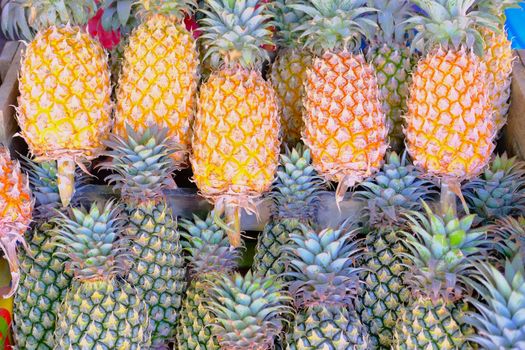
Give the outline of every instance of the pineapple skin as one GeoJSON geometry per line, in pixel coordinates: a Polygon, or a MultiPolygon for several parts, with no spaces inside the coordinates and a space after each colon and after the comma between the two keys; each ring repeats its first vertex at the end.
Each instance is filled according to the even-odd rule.
{"type": "Polygon", "coordinates": [[[400,151],[404,146],[403,121],[403,115],[406,110],[406,105],[409,92],[411,72],[414,66],[414,60],[409,48],[398,44],[381,44],[378,46],[373,46],[367,53],[367,60],[376,69],[377,79],[381,93],[381,99],[383,103],[383,109],[387,117],[389,124],[389,141],[393,149],[400,151]]]}
{"type": "Polygon", "coordinates": [[[369,349],[367,340],[363,330],[363,326],[355,312],[344,308],[333,308],[321,306],[310,307],[298,313],[292,327],[292,331],[289,335],[287,350],[308,350],[331,349],[343,350],[348,349],[364,350],[369,349]]]}
{"type": "Polygon", "coordinates": [[[387,148],[388,127],[379,98],[380,94],[374,70],[365,60],[364,55],[355,55],[347,51],[342,51],[337,53],[327,52],[321,57],[315,58],[307,74],[304,103],[305,109],[305,130],[303,136],[305,144],[311,149],[313,162],[317,171],[331,181],[341,182],[347,176],[354,183],[361,180],[373,172],[377,171],[381,165],[387,148]]]}
{"type": "Polygon", "coordinates": [[[201,86],[198,111],[193,128],[194,132],[192,143],[193,152],[191,161],[196,184],[205,197],[214,197],[222,195],[239,195],[258,196],[270,189],[278,163],[280,141],[279,136],[280,127],[276,97],[271,84],[265,81],[259,72],[238,67],[232,69],[228,68],[212,73],[207,82],[201,86]]]}
{"type": "Polygon", "coordinates": [[[113,278],[107,281],[99,281],[79,283],[75,282],[64,300],[57,323],[57,327],[55,335],[56,341],[56,349],[80,349],[85,350],[98,349],[140,350],[149,349],[143,340],[148,339],[143,322],[147,319],[147,312],[145,306],[133,287],[128,283],[113,278]],[[95,323],[101,327],[94,327],[95,323]]]}
{"type": "Polygon", "coordinates": [[[106,140],[112,125],[111,115],[112,109],[110,76],[107,55],[101,46],[86,33],[77,27],[66,26],[64,27],[53,27],[38,33],[33,41],[28,46],[23,57],[19,76],[20,94],[18,101],[18,120],[21,130],[21,134],[28,144],[32,154],[41,157],[63,155],[73,151],[73,156],[81,156],[90,159],[103,149],[102,142],[106,140]]]}
{"type": "Polygon", "coordinates": [[[132,240],[130,249],[132,257],[132,267],[127,277],[127,281],[137,290],[139,296],[146,304],[149,314],[149,327],[148,331],[151,335],[152,346],[162,346],[175,337],[175,329],[177,325],[182,299],[182,295],[186,286],[185,279],[185,271],[181,245],[179,240],[180,236],[176,228],[176,223],[172,217],[171,211],[164,202],[146,201],[135,206],[128,204],[128,220],[126,233],[132,240]]]}
{"type": "Polygon", "coordinates": [[[210,284],[206,282],[199,277],[199,279],[195,279],[189,284],[183,304],[182,308],[181,317],[178,338],[178,350],[219,350],[220,348],[217,339],[213,336],[211,326],[214,321],[214,317],[205,306],[208,299],[207,292],[210,288],[210,284]]]}
{"type": "Polygon", "coordinates": [[[483,60],[486,66],[490,100],[492,104],[496,129],[501,130],[506,123],[510,105],[511,83],[512,68],[514,60],[511,41],[508,38],[506,31],[503,29],[500,33],[496,33],[486,30],[482,33],[484,34],[485,50],[483,60]]]}
{"type": "Polygon", "coordinates": [[[493,142],[495,130],[488,90],[485,77],[486,73],[481,60],[473,53],[469,53],[464,49],[447,51],[439,48],[432,51],[419,62],[415,70],[409,98],[405,132],[408,150],[415,165],[434,175],[443,175],[460,179],[467,179],[478,175],[488,162],[495,146],[493,142]]]}
{"type": "Polygon", "coordinates": [[[278,54],[274,62],[271,67],[270,76],[270,80],[276,92],[281,117],[282,137],[283,142],[293,144],[299,142],[301,138],[301,133],[304,126],[303,117],[303,106],[304,84],[306,77],[307,67],[311,66],[313,57],[310,53],[303,51],[291,49],[283,49],[278,54]]]}
{"type": "Polygon", "coordinates": [[[199,56],[193,36],[176,18],[162,15],[153,15],[135,29],[130,36],[128,45],[125,51],[117,93],[117,103],[115,113],[115,132],[122,136],[126,136],[126,124],[130,125],[136,132],[142,132],[152,125],[169,129],[168,136],[185,150],[189,152],[191,137],[191,125],[194,115],[196,100],[196,94],[199,77],[199,56]]]}
{"type": "Polygon", "coordinates": [[[394,349],[404,350],[413,349],[454,350],[472,349],[474,345],[467,341],[468,337],[475,334],[473,328],[465,324],[461,318],[467,309],[466,304],[447,303],[440,299],[433,302],[431,299],[422,297],[417,299],[403,311],[396,332],[394,343],[394,349]]]}
{"type": "Polygon", "coordinates": [[[33,235],[29,242],[29,252],[23,252],[20,259],[21,273],[19,288],[14,300],[14,332],[16,336],[17,346],[27,350],[52,350],[55,344],[54,333],[60,306],[72,281],[72,276],[70,272],[66,271],[65,258],[59,254],[64,252],[54,244],[54,238],[53,231],[56,225],[46,222],[35,228],[33,235]]]}

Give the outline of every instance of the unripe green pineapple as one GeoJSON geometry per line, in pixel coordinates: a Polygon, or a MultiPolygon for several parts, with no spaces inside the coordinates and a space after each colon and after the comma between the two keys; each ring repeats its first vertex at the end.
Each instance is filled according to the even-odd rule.
{"type": "Polygon", "coordinates": [[[173,159],[174,149],[166,138],[166,131],[150,128],[141,136],[129,129],[127,138],[114,137],[107,145],[113,150],[108,153],[112,159],[105,167],[116,172],[108,177],[109,181],[115,184],[114,189],[119,190],[127,211],[126,235],[131,238],[130,250],[132,258],[132,266],[126,279],[137,289],[139,294],[147,304],[149,312],[149,329],[152,339],[152,345],[158,347],[163,346],[175,338],[175,329],[177,325],[182,296],[185,286],[185,272],[179,233],[176,229],[176,222],[164,196],[163,191],[175,185],[171,175],[176,168],[173,159]]]}
{"type": "Polygon", "coordinates": [[[232,276],[222,276],[213,282],[209,301],[207,305],[209,312],[216,318],[211,326],[213,334],[217,339],[221,349],[236,350],[267,350],[274,349],[275,338],[282,332],[286,318],[290,313],[289,303],[290,299],[284,289],[284,285],[280,280],[273,277],[262,277],[249,272],[244,276],[237,273],[232,276]]]}
{"type": "Polygon", "coordinates": [[[365,202],[365,206],[361,216],[363,225],[367,228],[367,235],[365,241],[366,250],[364,256],[362,266],[366,269],[363,275],[364,284],[359,297],[356,301],[356,307],[364,324],[368,328],[371,344],[376,348],[390,349],[393,339],[394,330],[402,308],[409,298],[409,292],[402,280],[402,274],[406,269],[406,260],[400,255],[407,251],[400,241],[402,235],[401,231],[404,226],[403,210],[421,210],[421,199],[427,199],[431,193],[429,188],[431,184],[420,178],[422,174],[411,165],[406,158],[406,153],[401,156],[394,152],[387,155],[387,160],[380,172],[361,184],[363,190],[356,192],[356,196],[365,202]]]}
{"type": "Polygon", "coordinates": [[[422,349],[445,350],[472,349],[468,339],[475,331],[465,323],[464,316],[467,310],[465,296],[465,278],[472,274],[474,262],[480,259],[488,247],[487,228],[472,228],[476,215],[458,217],[451,207],[442,214],[435,214],[425,203],[424,207],[425,213],[413,212],[409,215],[410,229],[403,237],[408,251],[405,255],[409,261],[405,279],[411,291],[411,300],[401,314],[395,334],[394,349],[422,349]]]}
{"type": "Polygon", "coordinates": [[[314,225],[319,205],[319,195],[322,190],[322,183],[311,163],[310,150],[303,145],[299,144],[291,150],[287,148],[285,153],[281,155],[280,164],[278,168],[271,195],[274,202],[271,221],[265,227],[258,240],[252,270],[258,275],[280,275],[284,273],[287,262],[285,248],[289,241],[291,233],[301,233],[305,226],[314,225]]]}
{"type": "Polygon", "coordinates": [[[378,27],[375,35],[371,41],[367,54],[367,59],[376,69],[378,83],[381,89],[383,107],[390,123],[390,143],[394,150],[401,151],[404,147],[403,120],[402,116],[406,110],[406,104],[409,91],[411,73],[416,60],[408,45],[409,33],[406,21],[411,15],[411,3],[407,0],[390,1],[386,0],[369,0],[371,6],[379,10],[375,17],[378,27]]]}
{"type": "Polygon", "coordinates": [[[102,206],[92,205],[89,211],[82,209],[72,209],[70,217],[63,215],[58,221],[59,230],[58,243],[66,252],[68,259],[67,265],[73,272],[75,280],[65,298],[58,317],[55,335],[56,344],[55,349],[69,349],[96,350],[105,349],[134,350],[149,349],[149,336],[147,332],[147,313],[146,306],[137,292],[131,285],[120,277],[129,265],[126,238],[122,238],[122,220],[119,216],[120,212],[111,201],[102,206]]]}
{"type": "Polygon", "coordinates": [[[180,224],[183,230],[181,234],[185,239],[182,243],[183,248],[188,252],[189,270],[191,281],[188,286],[184,300],[182,305],[180,323],[178,330],[178,350],[211,350],[220,349],[217,339],[213,336],[210,325],[214,323],[214,318],[205,306],[211,287],[212,281],[230,274],[238,267],[239,251],[230,246],[226,232],[214,223],[213,215],[211,212],[204,221],[195,215],[193,221],[183,220],[180,224]]]}
{"type": "MultiPolygon", "coordinates": [[[[62,208],[57,182],[57,170],[55,162],[45,162],[38,164],[26,159],[26,167],[34,196],[36,201],[34,218],[37,223],[28,238],[28,251],[20,251],[20,263],[21,271],[19,287],[14,299],[14,331],[18,348],[29,350],[51,350],[54,346],[54,339],[53,334],[59,307],[70,285],[72,277],[69,271],[65,269],[65,257],[59,254],[63,249],[54,243],[56,232],[56,225],[51,219],[56,216],[56,209],[62,208]]],[[[80,174],[75,182],[77,187],[84,182],[80,174]]]]}
{"type": "Polygon", "coordinates": [[[509,159],[505,153],[500,156],[498,154],[481,175],[467,183],[463,186],[462,191],[470,209],[486,222],[493,222],[494,220],[503,218],[507,216],[519,214],[525,210],[525,163],[516,159],[515,157],[509,159]]]}
{"type": "Polygon", "coordinates": [[[296,317],[287,338],[287,350],[347,349],[368,349],[369,345],[366,332],[353,306],[353,300],[357,295],[360,283],[359,276],[363,270],[353,266],[354,261],[359,258],[359,250],[354,231],[343,228],[337,230],[326,229],[318,233],[312,230],[299,234],[291,234],[291,242],[288,247],[290,254],[291,274],[290,294],[294,297],[297,310],[296,317]]]}

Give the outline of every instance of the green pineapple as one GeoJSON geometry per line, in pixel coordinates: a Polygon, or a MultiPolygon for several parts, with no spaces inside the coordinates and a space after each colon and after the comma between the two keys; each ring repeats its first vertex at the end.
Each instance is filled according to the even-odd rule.
{"type": "Polygon", "coordinates": [[[409,32],[406,21],[412,14],[410,0],[400,0],[390,1],[384,0],[370,0],[370,5],[379,10],[375,17],[378,27],[367,51],[367,60],[376,68],[378,83],[381,89],[383,107],[390,123],[390,143],[394,150],[400,150],[404,148],[403,120],[402,116],[406,110],[406,105],[410,84],[410,76],[416,60],[408,46],[409,32]]]}
{"type": "Polygon", "coordinates": [[[75,349],[90,350],[108,349],[131,350],[147,349],[149,345],[149,337],[147,333],[147,315],[146,306],[134,288],[120,277],[129,264],[126,238],[122,238],[122,221],[119,210],[111,201],[101,207],[93,204],[89,210],[72,208],[70,218],[65,215],[58,219],[59,233],[57,237],[58,245],[64,249],[69,259],[67,263],[74,275],[75,281],[66,295],[58,316],[55,337],[56,344],[55,349],[75,349]]]}
{"type": "MultiPolygon", "coordinates": [[[[34,216],[37,223],[28,238],[28,251],[20,251],[20,259],[21,275],[18,289],[14,299],[14,331],[18,347],[28,350],[51,350],[54,346],[53,334],[59,307],[71,283],[72,276],[64,267],[65,258],[58,253],[63,250],[54,243],[56,232],[56,224],[51,220],[56,214],[56,210],[62,208],[57,183],[57,170],[55,162],[45,162],[38,164],[26,159],[26,168],[36,203],[34,216]]],[[[74,183],[78,186],[85,181],[80,175],[74,183]]]]}
{"type": "Polygon", "coordinates": [[[463,186],[462,191],[470,209],[486,222],[491,222],[497,219],[511,215],[515,215],[525,210],[525,162],[519,161],[515,158],[508,158],[504,152],[501,156],[497,155],[481,175],[467,183],[463,186]]]}
{"type": "Polygon", "coordinates": [[[221,349],[236,350],[266,350],[273,349],[276,337],[280,335],[285,323],[285,317],[290,313],[290,309],[287,305],[291,300],[283,290],[284,284],[278,279],[271,277],[262,277],[248,272],[244,277],[237,273],[232,276],[223,276],[213,281],[210,298],[207,304],[208,311],[215,317],[215,321],[212,325],[212,333],[217,339],[221,349]]]}
{"type": "Polygon", "coordinates": [[[128,137],[124,139],[116,136],[107,144],[112,150],[109,154],[112,160],[106,164],[107,168],[114,171],[108,178],[116,190],[120,190],[122,199],[125,203],[127,215],[126,233],[131,239],[130,249],[132,258],[132,267],[126,279],[137,289],[142,299],[147,303],[149,314],[149,330],[151,334],[153,346],[159,347],[174,339],[182,296],[186,285],[184,262],[179,234],[176,229],[176,222],[163,194],[163,190],[174,187],[174,182],[171,175],[175,169],[173,158],[174,149],[166,140],[166,131],[151,128],[140,136],[128,128],[128,137]]]}
{"type": "Polygon", "coordinates": [[[307,68],[310,67],[313,60],[313,55],[309,50],[305,49],[299,33],[295,30],[304,17],[304,13],[291,8],[289,4],[297,3],[297,0],[278,0],[272,2],[274,15],[274,19],[277,29],[276,33],[277,37],[276,40],[279,50],[270,70],[269,78],[277,94],[281,116],[282,138],[285,143],[293,144],[299,142],[301,138],[301,134],[304,124],[302,116],[303,110],[303,105],[302,101],[307,68]]]}
{"type": "Polygon", "coordinates": [[[405,224],[402,213],[405,210],[421,210],[421,199],[427,199],[431,193],[430,188],[430,183],[421,179],[421,173],[407,161],[405,153],[401,157],[394,152],[387,155],[387,160],[380,172],[361,184],[364,190],[356,192],[356,196],[366,203],[362,215],[362,223],[367,229],[365,244],[366,248],[362,265],[366,269],[363,275],[364,285],[359,297],[356,301],[356,306],[362,321],[368,329],[370,337],[370,343],[376,348],[390,349],[392,343],[395,326],[402,308],[409,299],[409,292],[402,280],[402,274],[406,269],[406,260],[400,255],[407,252],[400,241],[401,231],[405,224]]]}
{"type": "Polygon", "coordinates": [[[319,205],[319,195],[322,189],[322,183],[311,163],[310,150],[303,145],[299,144],[292,150],[287,149],[285,153],[281,155],[280,164],[278,168],[272,196],[274,203],[271,221],[265,227],[258,240],[252,269],[256,274],[265,275],[280,275],[285,272],[286,261],[284,248],[288,242],[291,233],[300,233],[304,228],[303,224],[308,226],[314,224],[319,205]]]}
{"type": "Polygon", "coordinates": [[[214,318],[206,308],[205,304],[212,281],[217,279],[222,275],[229,275],[238,267],[239,251],[230,246],[226,233],[214,223],[213,215],[211,212],[204,221],[195,216],[193,221],[183,220],[180,224],[183,230],[181,234],[185,239],[182,243],[184,249],[188,252],[189,270],[191,281],[187,289],[182,306],[180,323],[178,331],[178,350],[209,350],[220,349],[217,339],[212,336],[210,325],[214,322],[214,318]]]}
{"type": "Polygon", "coordinates": [[[473,272],[473,262],[479,259],[488,246],[487,228],[471,228],[476,216],[474,214],[459,218],[451,207],[441,215],[433,213],[429,206],[424,204],[425,214],[413,212],[409,215],[410,229],[403,237],[408,250],[405,255],[409,261],[405,279],[410,288],[412,298],[401,314],[396,331],[394,345],[394,349],[433,349],[437,350],[460,349],[471,349],[468,339],[473,333],[473,329],[465,323],[464,316],[467,306],[464,297],[466,287],[464,281],[473,272]]]}
{"type": "Polygon", "coordinates": [[[357,295],[360,283],[359,276],[363,270],[353,266],[354,260],[359,258],[359,242],[355,240],[355,231],[347,230],[343,228],[337,230],[331,229],[326,229],[317,234],[314,230],[309,230],[301,234],[292,234],[289,246],[291,273],[290,294],[294,296],[297,313],[287,340],[288,350],[349,349],[368,349],[368,340],[365,331],[353,306],[353,300],[357,295]]]}

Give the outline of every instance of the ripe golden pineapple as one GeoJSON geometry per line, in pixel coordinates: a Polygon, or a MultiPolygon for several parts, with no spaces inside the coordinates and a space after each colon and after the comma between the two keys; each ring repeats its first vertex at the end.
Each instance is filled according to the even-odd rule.
{"type": "Polygon", "coordinates": [[[484,40],[484,53],[483,60],[486,66],[490,100],[492,104],[496,128],[498,131],[505,125],[510,104],[511,80],[512,68],[514,59],[511,42],[508,37],[504,27],[505,23],[505,9],[515,7],[519,7],[520,0],[482,0],[479,6],[480,10],[498,17],[499,22],[496,28],[498,30],[484,29],[482,32],[484,40]]]}
{"type": "Polygon", "coordinates": [[[415,69],[409,97],[405,132],[408,150],[413,159],[414,164],[432,175],[445,179],[445,182],[469,179],[479,174],[489,161],[494,145],[495,128],[493,119],[485,68],[480,57],[483,45],[479,31],[476,12],[472,11],[472,6],[480,1],[469,1],[470,7],[464,1],[442,0],[413,0],[427,13],[415,15],[410,21],[418,32],[413,41],[413,46],[425,53],[415,69]],[[444,20],[448,21],[446,26],[440,25],[444,20]]]}
{"type": "Polygon", "coordinates": [[[340,201],[348,187],[352,186],[380,168],[387,146],[388,124],[379,98],[380,93],[374,68],[365,61],[365,57],[359,51],[360,44],[371,23],[369,16],[373,9],[362,6],[365,1],[321,0],[311,0],[299,5],[289,5],[296,9],[305,12],[307,16],[305,23],[298,27],[306,41],[306,45],[318,53],[307,73],[304,102],[305,110],[305,130],[303,134],[304,143],[312,150],[313,163],[318,172],[328,180],[339,182],[337,197],[340,201]]]}
{"type": "Polygon", "coordinates": [[[28,180],[21,171],[19,163],[11,159],[8,149],[0,145],[0,248],[9,263],[12,281],[10,287],[5,289],[0,289],[0,295],[5,298],[11,296],[15,293],[18,286],[20,275],[17,253],[17,246],[20,242],[25,245],[24,234],[28,227],[32,219],[33,204],[28,180]]]}
{"type": "Polygon", "coordinates": [[[279,0],[273,2],[274,9],[274,18],[276,22],[277,30],[277,42],[280,48],[271,69],[269,78],[276,91],[279,104],[279,110],[281,115],[282,141],[293,145],[300,141],[301,137],[301,132],[304,126],[303,117],[303,108],[304,82],[306,78],[307,67],[311,65],[313,54],[308,50],[302,48],[301,41],[294,29],[300,24],[304,17],[303,13],[292,8],[288,5],[295,2],[295,0],[279,0]]]}
{"type": "MultiPolygon", "coordinates": [[[[39,160],[58,160],[58,182],[61,199],[64,205],[68,204],[73,194],[74,188],[75,163],[80,164],[96,157],[103,147],[102,143],[107,137],[112,125],[111,116],[112,105],[110,76],[107,55],[101,46],[82,27],[93,12],[95,7],[94,1],[71,0],[65,5],[59,2],[24,0],[4,9],[9,19],[7,25],[11,31],[19,32],[19,27],[29,26],[38,32],[25,51],[19,75],[18,119],[22,136],[28,144],[31,152],[39,160]],[[13,15],[9,15],[13,9],[19,8],[13,15]]],[[[20,29],[23,34],[32,35],[20,29]]]]}
{"type": "Polygon", "coordinates": [[[256,0],[250,0],[233,2],[228,0],[207,0],[206,16],[203,20],[203,44],[213,62],[222,61],[222,68],[211,73],[210,77],[200,88],[198,112],[194,123],[192,144],[193,154],[191,159],[195,181],[202,194],[216,204],[215,214],[218,223],[224,227],[219,218],[225,212],[229,224],[228,233],[232,245],[240,246],[240,208],[255,212],[254,200],[270,188],[278,164],[279,148],[279,140],[278,136],[280,127],[276,97],[271,84],[264,80],[261,74],[261,64],[268,59],[268,53],[260,47],[265,44],[271,44],[270,16],[266,14],[267,5],[256,0]]]}
{"type": "Polygon", "coordinates": [[[118,85],[115,118],[115,133],[121,136],[126,136],[126,124],[140,134],[153,125],[169,129],[169,137],[189,152],[191,137],[191,126],[194,115],[197,86],[199,79],[198,67],[199,59],[195,40],[191,32],[187,30],[183,22],[184,16],[196,6],[195,0],[141,0],[137,2],[142,8],[137,12],[145,20],[132,32],[125,52],[118,85]]]}

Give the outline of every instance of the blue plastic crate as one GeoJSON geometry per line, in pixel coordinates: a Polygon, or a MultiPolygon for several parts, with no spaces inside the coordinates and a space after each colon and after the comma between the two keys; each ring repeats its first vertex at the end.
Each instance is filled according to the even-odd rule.
{"type": "Polygon", "coordinates": [[[510,9],[506,11],[507,21],[507,30],[513,44],[513,48],[518,49],[525,49],[525,2],[522,2],[521,5],[522,9],[510,9]]]}

